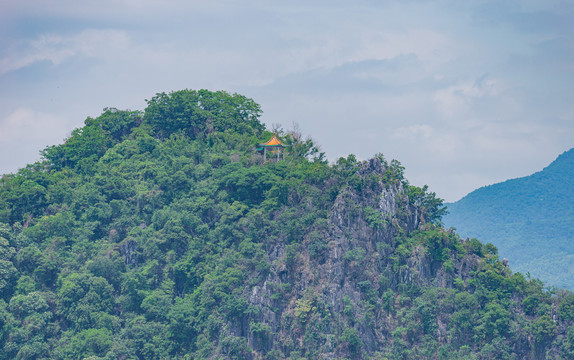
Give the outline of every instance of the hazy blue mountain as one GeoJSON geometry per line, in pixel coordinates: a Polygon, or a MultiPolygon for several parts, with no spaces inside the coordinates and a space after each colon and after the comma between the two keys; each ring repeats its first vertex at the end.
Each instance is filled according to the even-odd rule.
{"type": "Polygon", "coordinates": [[[455,227],[461,236],[475,237],[485,242],[490,242],[498,247],[500,256],[509,259],[513,270],[531,274],[549,284],[574,290],[574,148],[561,155],[547,167],[541,171],[526,177],[514,179],[477,189],[455,203],[448,204],[449,215],[444,218],[445,225],[455,227]]]}

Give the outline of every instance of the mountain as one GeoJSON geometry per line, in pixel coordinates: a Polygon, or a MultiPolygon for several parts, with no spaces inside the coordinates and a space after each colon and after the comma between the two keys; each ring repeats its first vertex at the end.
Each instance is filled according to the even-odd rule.
{"type": "Polygon", "coordinates": [[[352,154],[329,165],[313,142],[295,132],[267,131],[258,119],[261,109],[252,99],[223,92],[185,90],[154,95],[143,112],[106,109],[98,118],[90,118],[62,144],[45,148],[43,160],[0,179],[0,359],[489,359],[571,359],[574,355],[574,294],[561,290],[545,291],[541,282],[513,272],[499,260],[495,246],[461,238],[439,225],[444,205],[431,191],[410,185],[398,160],[387,161],[381,154],[360,163],[352,154]],[[258,149],[276,134],[273,144],[285,144],[286,155],[263,157],[258,149]]]}
{"type": "Polygon", "coordinates": [[[475,237],[486,242],[490,242],[499,248],[501,257],[509,259],[511,267],[517,271],[530,274],[541,279],[548,284],[574,290],[574,148],[561,155],[547,167],[541,171],[529,176],[510,180],[475,190],[457,202],[448,205],[449,214],[444,219],[445,225],[454,227],[463,236],[475,237]]]}

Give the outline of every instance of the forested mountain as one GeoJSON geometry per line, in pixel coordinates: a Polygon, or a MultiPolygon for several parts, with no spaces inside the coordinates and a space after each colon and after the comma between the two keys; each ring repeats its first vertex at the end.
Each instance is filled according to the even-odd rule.
{"type": "Polygon", "coordinates": [[[481,188],[472,192],[459,201],[448,205],[449,214],[444,219],[445,225],[455,227],[458,233],[465,237],[475,237],[483,241],[492,243],[500,249],[500,256],[509,259],[512,269],[525,273],[529,272],[533,276],[541,279],[547,284],[574,290],[574,148],[561,155],[545,169],[532,175],[481,188]]]}
{"type": "Polygon", "coordinates": [[[496,248],[473,240],[464,241],[439,225],[445,207],[433,192],[409,184],[398,161],[387,161],[381,154],[361,163],[351,155],[329,165],[311,140],[303,140],[299,133],[278,130],[277,134],[288,147],[284,160],[265,163],[255,147],[273,136],[259,121],[260,106],[248,98],[223,92],[185,90],[153,96],[144,112],[107,109],[97,118],[90,118],[63,143],[43,150],[44,160],[0,179],[0,359],[529,359],[574,359],[574,295],[566,291],[543,291],[543,283],[513,272],[499,261],[496,248]]]}

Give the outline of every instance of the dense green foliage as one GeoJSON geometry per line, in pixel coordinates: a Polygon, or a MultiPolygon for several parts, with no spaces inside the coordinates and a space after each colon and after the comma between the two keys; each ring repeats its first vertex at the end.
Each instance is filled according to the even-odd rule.
{"type": "Polygon", "coordinates": [[[456,228],[461,235],[478,238],[495,244],[500,250],[501,257],[508,258],[513,269],[534,275],[548,284],[574,290],[574,236],[572,231],[574,224],[574,148],[562,154],[550,165],[542,171],[526,177],[512,180],[478,189],[457,202],[448,205],[449,215],[444,218],[445,224],[456,228]]]}
{"type": "Polygon", "coordinates": [[[185,90],[153,97],[144,113],[109,109],[77,130],[61,145],[49,147],[43,153],[46,159],[0,179],[0,359],[281,359],[285,358],[460,359],[522,358],[527,355],[569,360],[574,353],[574,294],[544,291],[540,282],[512,272],[498,260],[496,247],[473,240],[462,241],[439,225],[444,209],[442,201],[426,189],[409,185],[397,160],[387,163],[381,154],[363,164],[351,155],[330,166],[315,146],[295,132],[278,132],[289,148],[285,160],[263,164],[254,147],[272,136],[258,120],[260,108],[250,99],[221,92],[185,90]]]}

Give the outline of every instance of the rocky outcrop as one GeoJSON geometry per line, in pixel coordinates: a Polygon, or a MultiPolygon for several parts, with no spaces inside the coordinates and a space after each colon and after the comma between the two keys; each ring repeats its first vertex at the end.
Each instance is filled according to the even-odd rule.
{"type": "MultiPolygon", "coordinates": [[[[297,344],[306,356],[316,355],[329,360],[345,357],[361,358],[375,353],[393,341],[391,333],[397,320],[377,308],[384,307],[382,296],[388,290],[397,291],[402,286],[427,286],[432,283],[445,287],[452,286],[452,276],[436,266],[422,248],[415,249],[398,271],[394,267],[397,236],[405,237],[425,224],[416,216],[422,212],[409,202],[401,181],[388,186],[383,180],[388,169],[380,159],[376,158],[361,164],[358,173],[362,182],[358,186],[348,185],[338,194],[329,213],[328,220],[322,227],[310,229],[300,243],[287,248],[283,243],[272,247],[268,254],[272,263],[271,270],[264,282],[253,287],[248,297],[250,305],[258,309],[258,313],[252,316],[251,323],[266,324],[266,334],[251,332],[248,336],[248,342],[259,355],[273,353],[290,356],[282,352],[284,343],[297,344]],[[368,213],[372,217],[378,215],[378,221],[369,223],[365,209],[373,209],[377,213],[368,213]],[[315,250],[318,242],[325,245],[321,251],[315,250]]],[[[457,261],[456,271],[462,274],[469,273],[465,269],[477,266],[473,260],[465,258],[457,261]]],[[[446,324],[440,323],[436,338],[443,339],[446,324]]]]}
{"type": "MultiPolygon", "coordinates": [[[[511,287],[525,280],[521,275],[514,277],[508,267],[497,259],[494,248],[469,239],[462,240],[452,231],[429,223],[424,219],[425,210],[420,203],[409,198],[409,184],[396,179],[385,162],[377,158],[359,164],[348,184],[339,191],[326,216],[307,229],[300,241],[290,242],[280,240],[268,244],[267,254],[270,267],[264,278],[245,288],[244,295],[249,305],[249,315],[225,328],[223,338],[247,338],[247,346],[254,350],[241,354],[244,359],[327,359],[438,358],[438,347],[448,348],[456,340],[459,348],[470,345],[467,350],[484,353],[494,358],[544,359],[553,335],[552,323],[558,323],[558,319],[544,322],[539,314],[525,314],[527,301],[527,294],[517,292],[511,287]],[[517,328],[530,320],[531,327],[515,332],[511,340],[498,340],[484,348],[472,344],[477,338],[471,334],[481,334],[483,345],[496,336],[507,336],[511,319],[517,328]],[[491,290],[507,296],[513,307],[500,308],[500,299],[487,299],[491,290]],[[472,328],[456,322],[465,317],[472,319],[472,328]],[[481,280],[484,284],[480,294],[471,294],[481,280]],[[537,328],[543,335],[531,335],[537,328]],[[502,323],[496,317],[507,317],[502,323]],[[495,322],[500,329],[492,331],[495,322]]],[[[569,323],[558,327],[562,339],[568,330],[569,323]]],[[[225,358],[225,344],[220,344],[221,352],[225,358]]]]}

